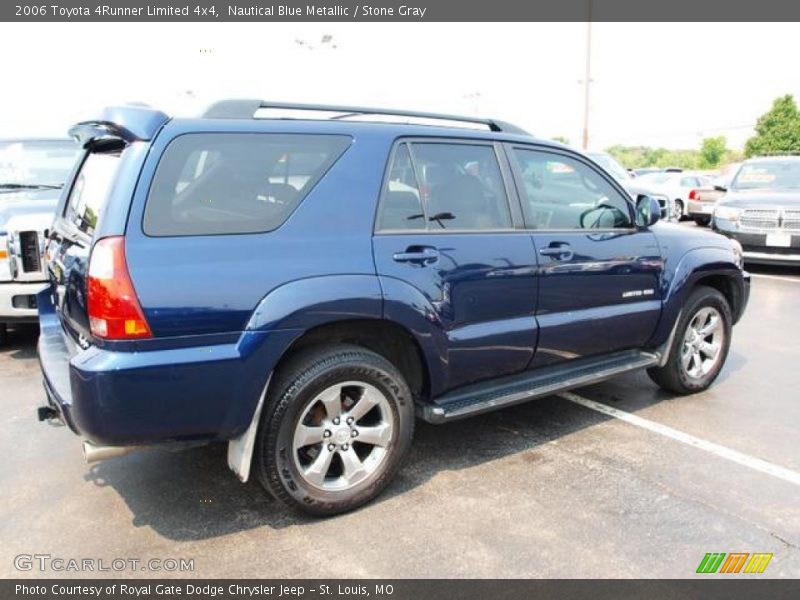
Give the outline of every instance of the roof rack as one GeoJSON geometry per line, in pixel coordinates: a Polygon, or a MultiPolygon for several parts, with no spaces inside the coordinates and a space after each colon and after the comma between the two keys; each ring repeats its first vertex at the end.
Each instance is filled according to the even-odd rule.
{"type": "Polygon", "coordinates": [[[452,115],[380,108],[272,102],[250,99],[229,99],[214,103],[203,113],[202,118],[229,119],[246,119],[255,118],[256,111],[263,109],[327,112],[342,113],[330,119],[335,120],[360,116],[375,115],[393,116],[437,120],[484,125],[491,131],[530,136],[531,134],[519,127],[501,120],[456,115],[452,115]]]}

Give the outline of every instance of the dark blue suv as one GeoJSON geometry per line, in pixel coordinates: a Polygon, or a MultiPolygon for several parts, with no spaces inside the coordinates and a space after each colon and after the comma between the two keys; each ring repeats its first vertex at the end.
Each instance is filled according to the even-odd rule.
{"type": "Polygon", "coordinates": [[[703,390],[716,378],[727,356],[733,326],[743,313],[750,293],[739,245],[719,235],[659,222],[659,203],[643,195],[634,202],[610,176],[585,156],[498,121],[367,108],[293,105],[233,99],[216,104],[200,119],[173,119],[146,107],[115,108],[71,130],[85,151],[65,188],[45,252],[51,285],[38,296],[41,332],[39,351],[48,401],[39,411],[40,419],[60,419],[83,438],[87,460],[98,460],[148,446],[225,440],[230,467],[245,481],[253,470],[268,491],[290,505],[321,516],[351,509],[373,498],[392,479],[411,443],[415,416],[433,424],[463,418],[645,367],[657,384],[680,395],[703,390]]]}

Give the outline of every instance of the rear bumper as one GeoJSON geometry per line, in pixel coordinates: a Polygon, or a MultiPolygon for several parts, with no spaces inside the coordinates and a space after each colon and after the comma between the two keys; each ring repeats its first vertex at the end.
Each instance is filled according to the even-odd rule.
{"type": "Polygon", "coordinates": [[[700,202],[692,200],[689,200],[687,206],[687,213],[692,217],[698,216],[699,217],[711,217],[714,211],[715,203],[713,202],[700,202]]]}
{"type": "Polygon", "coordinates": [[[21,322],[37,322],[37,310],[35,302],[36,295],[48,284],[42,282],[28,283],[9,282],[0,284],[0,323],[21,322]],[[31,308],[31,301],[34,302],[31,308]]]}
{"type": "Polygon", "coordinates": [[[48,293],[39,294],[40,326],[39,357],[48,404],[59,413],[65,423],[79,436],[98,445],[111,446],[144,445],[176,441],[227,440],[241,434],[248,426],[270,371],[286,347],[299,334],[295,329],[269,332],[245,332],[233,343],[140,351],[116,351],[97,347],[81,348],[65,333],[48,293]]]}

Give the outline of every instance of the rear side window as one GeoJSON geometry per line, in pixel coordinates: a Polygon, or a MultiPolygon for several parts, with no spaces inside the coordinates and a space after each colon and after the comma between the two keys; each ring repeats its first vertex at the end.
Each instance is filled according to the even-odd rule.
{"type": "Polygon", "coordinates": [[[288,134],[208,134],[183,134],[168,145],[159,163],[149,194],[145,210],[143,227],[146,234],[154,236],[202,235],[267,232],[280,226],[351,143],[348,136],[288,134]]]}
{"type": "Polygon", "coordinates": [[[88,235],[92,236],[108,199],[111,189],[120,161],[121,151],[113,152],[94,152],[89,154],[85,160],[76,178],[70,193],[64,216],[70,222],[79,230],[88,235]]]}
{"type": "Polygon", "coordinates": [[[399,146],[395,153],[384,192],[378,226],[380,230],[427,229],[433,231],[445,229],[456,230],[494,230],[511,228],[511,218],[504,184],[494,147],[490,145],[466,143],[443,143],[411,142],[399,146]]]}

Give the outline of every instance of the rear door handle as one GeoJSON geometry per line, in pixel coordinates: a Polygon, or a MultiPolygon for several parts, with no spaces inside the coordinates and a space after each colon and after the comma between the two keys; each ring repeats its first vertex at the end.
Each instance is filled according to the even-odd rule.
{"type": "Polygon", "coordinates": [[[435,247],[424,246],[411,246],[403,252],[396,253],[392,256],[395,262],[404,262],[414,264],[421,266],[433,263],[438,260],[439,254],[435,247]]]}
{"type": "Polygon", "coordinates": [[[540,249],[540,254],[542,255],[551,257],[557,260],[569,261],[573,258],[574,254],[569,244],[561,242],[554,242],[548,247],[540,249]]]}

